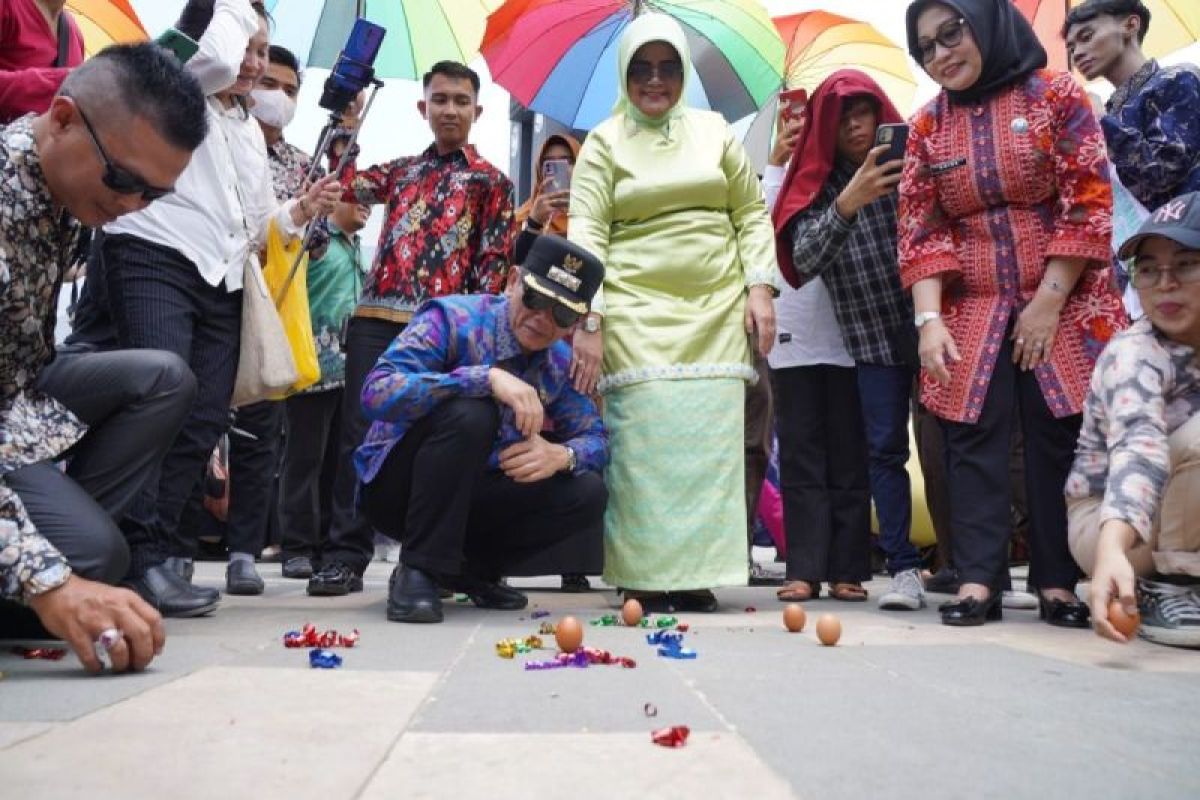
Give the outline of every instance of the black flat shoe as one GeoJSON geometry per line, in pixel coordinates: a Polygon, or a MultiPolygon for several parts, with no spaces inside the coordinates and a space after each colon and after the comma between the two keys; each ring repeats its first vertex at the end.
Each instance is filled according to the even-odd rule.
{"type": "Polygon", "coordinates": [[[314,570],[312,562],[310,558],[306,556],[294,556],[286,559],[283,563],[281,569],[281,573],[284,578],[297,579],[308,579],[312,577],[314,570]]]}
{"type": "Polygon", "coordinates": [[[942,624],[961,627],[976,626],[982,625],[987,621],[999,621],[1002,617],[1001,592],[994,592],[985,600],[979,600],[973,597],[967,597],[942,604],[939,608],[942,624]]]}
{"type": "Polygon", "coordinates": [[[1065,601],[1057,599],[1049,599],[1039,594],[1039,619],[1043,620],[1053,626],[1068,628],[1087,629],[1091,627],[1090,620],[1090,609],[1086,604],[1080,601],[1065,601]]]}
{"type": "Polygon", "coordinates": [[[386,615],[389,621],[412,623],[440,623],[444,620],[443,610],[437,583],[427,574],[415,568],[400,564],[393,571],[389,580],[389,589],[386,615]]]}
{"type": "Polygon", "coordinates": [[[561,575],[561,591],[567,593],[581,593],[589,591],[591,588],[590,582],[587,576],[583,574],[573,573],[570,573],[561,575]]]}
{"type": "Polygon", "coordinates": [[[670,614],[677,610],[673,596],[665,592],[655,592],[632,590],[620,590],[623,600],[636,599],[642,607],[644,613],[670,614]]]}
{"type": "Polygon", "coordinates": [[[306,590],[309,596],[343,596],[352,592],[363,591],[363,578],[358,575],[347,565],[340,562],[334,561],[325,564],[310,577],[306,590]]]}
{"type": "Polygon", "coordinates": [[[925,591],[928,593],[951,594],[957,594],[960,587],[960,581],[957,573],[954,569],[943,568],[929,578],[925,583],[925,591]]]}
{"type": "Polygon", "coordinates": [[[220,601],[220,592],[214,589],[193,586],[165,564],[160,564],[149,569],[142,575],[126,584],[165,617],[182,618],[205,615],[216,609],[220,601]]]}
{"type": "Polygon", "coordinates": [[[692,591],[671,592],[671,604],[680,611],[703,613],[712,613],[718,610],[719,606],[718,600],[710,590],[690,590],[692,591]]]}
{"type": "Polygon", "coordinates": [[[186,582],[191,583],[194,575],[194,563],[191,559],[180,557],[167,557],[164,563],[165,566],[180,577],[186,582]]]}
{"type": "Polygon", "coordinates": [[[469,583],[460,587],[460,591],[464,592],[475,606],[481,608],[503,610],[522,610],[528,605],[528,599],[525,594],[500,582],[482,581],[469,583]]]}
{"type": "Polygon", "coordinates": [[[248,596],[261,595],[265,588],[265,583],[257,571],[253,562],[241,560],[236,560],[229,563],[226,573],[226,593],[232,595],[244,595],[248,596]]]}

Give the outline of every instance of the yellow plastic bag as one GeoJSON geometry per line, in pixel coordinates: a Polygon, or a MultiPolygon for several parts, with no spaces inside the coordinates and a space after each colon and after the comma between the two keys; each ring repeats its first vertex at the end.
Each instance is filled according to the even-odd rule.
{"type": "Polygon", "coordinates": [[[288,278],[303,242],[298,238],[289,245],[285,245],[273,219],[268,230],[266,258],[263,268],[264,278],[278,309],[297,368],[298,379],[282,397],[309,387],[320,379],[320,371],[312,329],[306,281],[308,258],[306,253],[289,285],[288,278]]]}

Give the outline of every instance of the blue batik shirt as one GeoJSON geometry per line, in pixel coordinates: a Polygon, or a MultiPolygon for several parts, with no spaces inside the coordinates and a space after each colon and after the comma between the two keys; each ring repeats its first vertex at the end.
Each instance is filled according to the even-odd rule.
{"type": "MultiPolygon", "coordinates": [[[[576,455],[576,473],[602,470],[609,458],[607,435],[594,402],[574,389],[569,374],[571,351],[566,341],[558,340],[549,349],[528,355],[524,354],[512,329],[507,298],[501,295],[455,295],[427,301],[383,354],[364,383],[361,397],[364,414],[373,422],[363,443],[355,453],[355,466],[363,484],[373,480],[389,454],[415,422],[431,412],[439,404],[455,397],[489,398],[492,394],[488,374],[491,368],[505,369],[535,388],[554,431],[554,440],[571,448],[576,455]]],[[[513,410],[500,403],[500,425],[488,466],[498,469],[499,451],[526,438],[515,427],[513,410]]]]}
{"type": "Polygon", "coordinates": [[[1113,162],[1121,181],[1148,210],[1152,211],[1174,197],[1200,189],[1200,71],[1193,65],[1180,65],[1164,68],[1151,59],[1113,94],[1106,105],[1108,112],[1100,121],[1113,162]]]}

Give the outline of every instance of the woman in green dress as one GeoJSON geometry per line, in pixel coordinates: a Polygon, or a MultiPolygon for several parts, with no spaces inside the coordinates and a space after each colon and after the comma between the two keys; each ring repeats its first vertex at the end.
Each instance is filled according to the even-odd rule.
{"type": "Polygon", "coordinates": [[[685,34],[673,18],[647,13],[628,25],[618,49],[620,98],[611,116],[592,131],[581,150],[571,185],[569,238],[598,255],[606,264],[606,278],[583,333],[574,339],[579,369],[586,381],[602,358],[600,383],[613,456],[605,477],[611,494],[606,517],[604,578],[653,610],[715,611],[717,604],[712,587],[746,584],[743,412],[745,382],[756,380],[750,353],[751,340],[765,356],[776,335],[772,300],[780,281],[770,220],[755,172],[734,132],[720,115],[683,105],[689,55],[685,34]]]}

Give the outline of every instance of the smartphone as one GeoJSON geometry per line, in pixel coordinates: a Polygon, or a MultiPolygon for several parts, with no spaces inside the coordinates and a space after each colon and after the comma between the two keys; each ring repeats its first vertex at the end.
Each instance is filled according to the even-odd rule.
{"type": "Polygon", "coordinates": [[[158,44],[173,53],[181,63],[185,63],[199,50],[199,43],[176,28],[170,27],[154,41],[158,44]]]}
{"type": "Polygon", "coordinates": [[[779,110],[785,124],[790,123],[800,117],[808,103],[808,91],[802,87],[781,92],[779,96],[779,110]]]}
{"type": "Polygon", "coordinates": [[[363,18],[357,18],[342,53],[345,58],[369,66],[373,65],[381,46],[386,33],[386,29],[363,18]]]}
{"type": "Polygon", "coordinates": [[[909,125],[902,123],[886,123],[878,126],[875,138],[875,147],[887,145],[889,149],[878,157],[876,164],[882,164],[891,161],[904,159],[909,131],[909,125]]]}
{"type": "Polygon", "coordinates": [[[569,160],[563,159],[551,159],[543,162],[543,179],[550,178],[549,192],[557,192],[569,190],[570,186],[572,166],[569,160]]]}

